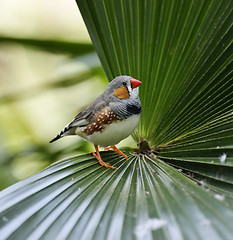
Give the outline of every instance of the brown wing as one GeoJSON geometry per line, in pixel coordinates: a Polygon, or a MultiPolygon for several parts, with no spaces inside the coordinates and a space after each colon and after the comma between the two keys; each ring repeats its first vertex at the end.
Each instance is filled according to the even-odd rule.
{"type": "Polygon", "coordinates": [[[70,123],[66,126],[64,128],[56,137],[49,142],[51,143],[55,141],[64,136],[71,135],[75,134],[75,131],[76,127],[83,127],[90,124],[95,118],[97,113],[103,108],[106,106],[106,102],[102,99],[102,95],[99,97],[94,101],[87,107],[80,111],[70,123]]]}
{"type": "Polygon", "coordinates": [[[75,117],[69,125],[69,127],[78,127],[85,126],[91,123],[95,118],[97,113],[106,106],[107,106],[106,102],[102,100],[102,95],[99,97],[94,101],[87,107],[80,111],[75,117]]]}

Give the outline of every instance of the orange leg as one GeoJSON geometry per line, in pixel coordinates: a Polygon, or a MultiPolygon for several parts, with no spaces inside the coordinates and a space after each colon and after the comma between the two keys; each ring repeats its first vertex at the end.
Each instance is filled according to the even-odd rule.
{"type": "Polygon", "coordinates": [[[127,159],[128,159],[127,155],[126,155],[122,152],[115,146],[111,146],[106,148],[103,150],[107,150],[111,149],[117,153],[118,153],[119,156],[122,155],[127,159]]]}
{"type": "Polygon", "coordinates": [[[99,150],[97,145],[94,145],[96,152],[97,153],[92,152],[92,153],[94,156],[99,162],[99,164],[107,168],[116,169],[117,169],[117,168],[110,165],[110,164],[103,161],[100,155],[99,150]]]}

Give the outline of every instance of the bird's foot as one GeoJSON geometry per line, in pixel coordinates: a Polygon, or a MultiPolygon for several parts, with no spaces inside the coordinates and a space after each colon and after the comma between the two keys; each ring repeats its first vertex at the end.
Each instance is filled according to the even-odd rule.
{"type": "Polygon", "coordinates": [[[117,153],[118,153],[119,156],[122,155],[127,159],[128,159],[127,155],[126,155],[122,152],[115,146],[111,146],[106,148],[103,150],[107,150],[111,149],[117,153]]]}
{"type": "Polygon", "coordinates": [[[99,161],[99,164],[107,168],[116,169],[118,168],[110,165],[110,164],[103,161],[99,153],[100,152],[93,153],[95,152],[92,152],[93,156],[99,161]]]}

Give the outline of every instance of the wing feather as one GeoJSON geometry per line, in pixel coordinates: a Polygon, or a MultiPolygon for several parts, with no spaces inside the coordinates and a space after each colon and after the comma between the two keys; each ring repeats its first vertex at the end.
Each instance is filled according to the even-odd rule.
{"type": "Polygon", "coordinates": [[[51,143],[55,141],[64,136],[70,135],[74,135],[77,127],[82,127],[87,125],[91,123],[95,117],[97,112],[99,112],[102,108],[106,106],[106,102],[103,100],[102,95],[99,97],[87,107],[80,111],[75,117],[69,124],[65,126],[63,130],[59,132],[59,134],[55,136],[56,137],[49,142],[51,143]]]}

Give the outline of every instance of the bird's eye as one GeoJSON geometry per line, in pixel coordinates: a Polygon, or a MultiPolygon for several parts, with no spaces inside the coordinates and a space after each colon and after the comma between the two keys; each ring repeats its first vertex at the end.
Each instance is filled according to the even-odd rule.
{"type": "Polygon", "coordinates": [[[128,84],[125,82],[123,82],[123,85],[126,86],[128,84]]]}

